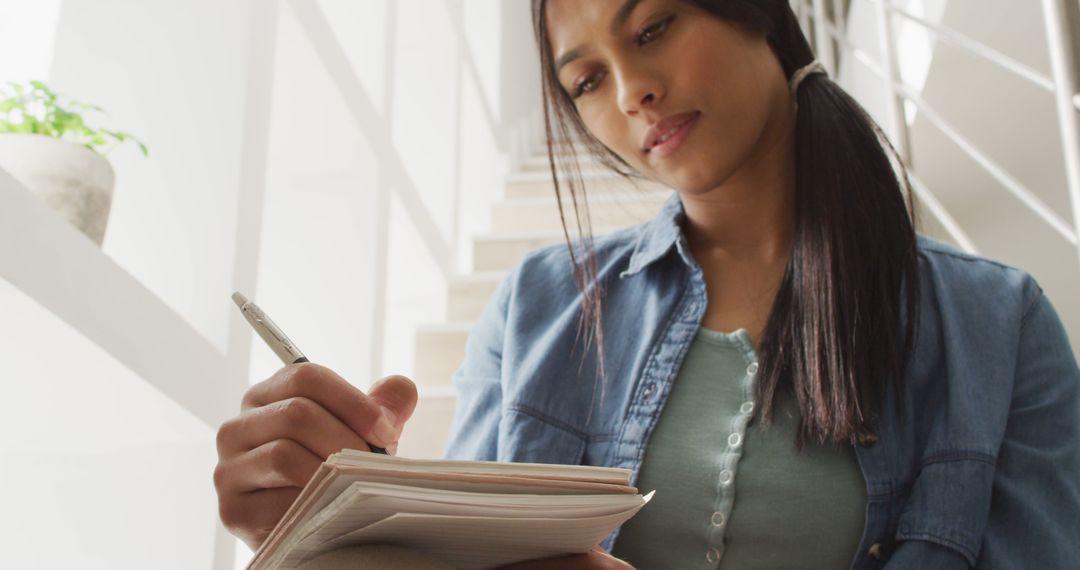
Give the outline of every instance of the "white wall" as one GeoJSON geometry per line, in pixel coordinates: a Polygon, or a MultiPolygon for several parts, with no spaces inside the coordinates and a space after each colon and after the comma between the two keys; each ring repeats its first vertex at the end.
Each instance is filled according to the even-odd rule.
{"type": "MultiPolygon", "coordinates": [[[[412,372],[414,327],[444,319],[445,279],[439,264],[464,273],[470,265],[468,237],[487,230],[490,201],[500,195],[512,133],[530,105],[518,75],[534,62],[530,36],[525,50],[505,50],[523,38],[506,36],[499,23],[509,15],[498,0],[392,0],[312,0],[329,28],[321,37],[343,52],[376,115],[374,123],[356,119],[356,100],[343,99],[341,76],[331,77],[291,1],[278,2],[274,62],[255,288],[249,291],[313,359],[331,366],[362,387],[381,374],[412,372]],[[390,192],[388,262],[384,275],[376,271],[379,185],[390,192]],[[381,151],[389,147],[401,158],[419,201],[406,208],[400,181],[386,178],[381,151]],[[436,260],[415,223],[418,214],[430,218],[451,259],[436,260]],[[374,330],[378,282],[387,281],[384,330],[374,330]],[[383,335],[381,366],[373,373],[373,335],[383,335]],[[461,44],[455,17],[467,36],[461,44]]],[[[103,250],[220,350],[228,350],[235,266],[236,233],[245,148],[246,117],[259,93],[248,92],[254,11],[261,1],[64,0],[28,16],[23,0],[1,0],[0,80],[44,77],[63,94],[107,108],[110,125],[135,133],[151,147],[148,160],[130,146],[109,155],[118,176],[112,212],[103,250]],[[37,30],[12,43],[12,21],[37,30]]],[[[14,566],[112,568],[231,566],[231,540],[215,544],[216,501],[211,482],[214,426],[201,422],[10,284],[0,281],[0,340],[18,359],[8,359],[8,399],[21,404],[0,418],[5,520],[0,532],[22,545],[14,566]],[[54,520],[65,521],[61,540],[39,530],[54,520]]],[[[251,346],[249,382],[264,379],[281,365],[258,341],[251,346]]]]}

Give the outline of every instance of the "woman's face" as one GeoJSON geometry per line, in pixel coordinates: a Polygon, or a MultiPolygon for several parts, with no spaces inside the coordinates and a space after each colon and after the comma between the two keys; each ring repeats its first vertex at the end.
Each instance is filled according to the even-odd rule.
{"type": "Polygon", "coordinates": [[[557,78],[572,99],[586,127],[599,140],[644,175],[688,194],[700,194],[719,187],[766,148],[788,137],[794,123],[793,107],[783,70],[763,35],[756,34],[680,0],[547,0],[547,26],[557,78]],[[670,135],[661,145],[656,137],[670,135]]]}

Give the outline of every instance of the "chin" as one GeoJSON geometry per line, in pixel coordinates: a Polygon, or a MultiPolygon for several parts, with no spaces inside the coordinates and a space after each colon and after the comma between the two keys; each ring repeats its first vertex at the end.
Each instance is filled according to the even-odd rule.
{"type": "Polygon", "coordinates": [[[683,194],[692,196],[704,194],[716,188],[722,184],[724,177],[717,176],[715,172],[696,172],[688,170],[682,170],[664,175],[661,182],[683,194]]]}

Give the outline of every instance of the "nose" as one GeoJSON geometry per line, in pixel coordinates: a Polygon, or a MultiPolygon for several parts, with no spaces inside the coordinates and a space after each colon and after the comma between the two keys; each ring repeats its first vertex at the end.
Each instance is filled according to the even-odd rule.
{"type": "Polygon", "coordinates": [[[645,70],[633,70],[623,69],[617,74],[618,88],[618,103],[621,111],[632,118],[641,112],[652,108],[659,104],[664,95],[662,83],[656,75],[645,70]]]}

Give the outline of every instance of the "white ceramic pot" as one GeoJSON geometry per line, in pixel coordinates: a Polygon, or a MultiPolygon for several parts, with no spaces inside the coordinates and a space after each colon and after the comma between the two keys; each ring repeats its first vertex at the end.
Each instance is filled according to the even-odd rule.
{"type": "Polygon", "coordinates": [[[0,137],[0,166],[96,243],[101,246],[107,223],[115,180],[114,172],[108,160],[85,147],[74,143],[40,135],[2,133],[0,137]]]}

